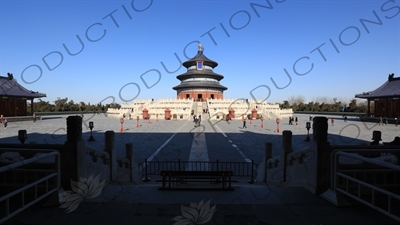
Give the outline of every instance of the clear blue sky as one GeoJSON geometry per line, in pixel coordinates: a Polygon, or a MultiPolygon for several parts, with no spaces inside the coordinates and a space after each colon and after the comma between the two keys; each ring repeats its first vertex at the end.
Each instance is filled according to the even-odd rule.
{"type": "Polygon", "coordinates": [[[136,1],[56,0],[38,1],[0,0],[0,75],[5,76],[9,71],[27,89],[48,94],[42,100],[52,102],[58,98],[68,97],[76,102],[111,103],[112,99],[103,100],[112,95],[117,103],[139,99],[176,98],[176,92],[171,88],[179,84],[176,76],[186,71],[174,54],[183,62],[197,53],[197,41],[203,43],[205,56],[219,63],[214,72],[226,76],[220,83],[229,88],[224,94],[225,98],[265,99],[269,102],[281,102],[293,96],[303,95],[307,102],[319,97],[335,98],[349,100],[356,94],[373,90],[386,81],[389,73],[395,73],[395,77],[400,76],[400,1],[375,0],[365,1],[314,0],[304,1],[285,0],[253,1],[206,1],[192,0],[172,1],[144,0],[136,1]],[[285,69],[290,75],[290,79],[286,74],[285,69]],[[77,34],[83,44],[78,41],[77,34]]]}

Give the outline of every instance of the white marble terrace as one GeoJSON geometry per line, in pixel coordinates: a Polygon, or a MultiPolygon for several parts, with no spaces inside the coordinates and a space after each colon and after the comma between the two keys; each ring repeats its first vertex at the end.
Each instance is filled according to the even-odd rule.
{"type": "Polygon", "coordinates": [[[243,115],[250,115],[253,109],[257,109],[257,114],[261,114],[266,119],[286,118],[293,115],[292,109],[280,109],[278,104],[272,104],[260,101],[240,99],[208,99],[207,102],[194,102],[193,99],[160,99],[156,101],[149,100],[136,100],[132,103],[128,104],[122,104],[120,109],[113,108],[109,108],[107,112],[108,116],[121,118],[125,115],[125,119],[135,119],[138,115],[142,120],[142,110],[147,109],[151,119],[155,119],[157,113],[159,119],[164,119],[165,115],[165,110],[168,108],[171,112],[172,119],[181,120],[188,120],[192,119],[191,113],[193,109],[194,114],[198,114],[202,113],[202,110],[208,107],[211,120],[223,119],[224,115],[228,114],[231,107],[235,112],[235,118],[231,119],[241,119],[243,115]]]}

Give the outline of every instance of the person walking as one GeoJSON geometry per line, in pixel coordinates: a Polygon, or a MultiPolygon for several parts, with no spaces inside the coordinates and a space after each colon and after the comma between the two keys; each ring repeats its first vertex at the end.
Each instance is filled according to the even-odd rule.
{"type": "Polygon", "coordinates": [[[334,118],[331,118],[331,123],[333,127],[334,125],[334,118]]]}
{"type": "Polygon", "coordinates": [[[8,122],[6,118],[3,119],[4,128],[6,129],[8,124],[8,122]]]}
{"type": "Polygon", "coordinates": [[[246,123],[246,119],[243,119],[243,128],[247,128],[246,123]]]}
{"type": "Polygon", "coordinates": [[[344,122],[347,122],[347,116],[345,114],[344,118],[344,122]]]}
{"type": "Polygon", "coordinates": [[[397,128],[398,124],[398,120],[396,116],[395,121],[395,125],[397,128]]]}
{"type": "Polygon", "coordinates": [[[299,118],[295,117],[295,124],[298,125],[298,119],[299,118]]]}
{"type": "Polygon", "coordinates": [[[289,116],[289,125],[292,125],[292,118],[293,117],[289,116]]]}
{"type": "Polygon", "coordinates": [[[381,116],[379,120],[379,125],[383,125],[383,120],[381,116]]]}

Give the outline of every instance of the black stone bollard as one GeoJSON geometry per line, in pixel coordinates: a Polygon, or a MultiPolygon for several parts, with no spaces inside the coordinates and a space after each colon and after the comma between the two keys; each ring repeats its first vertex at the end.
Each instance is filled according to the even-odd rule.
{"type": "Polygon", "coordinates": [[[106,131],[105,134],[105,148],[104,150],[109,153],[110,159],[110,180],[112,181],[116,181],[117,179],[117,167],[118,165],[116,155],[116,151],[114,145],[114,140],[115,132],[113,131],[106,131]]]}
{"type": "Polygon", "coordinates": [[[313,193],[317,194],[321,194],[329,188],[330,184],[330,170],[331,152],[330,143],[326,140],[328,140],[328,118],[324,117],[313,117],[313,137],[310,143],[310,148],[313,153],[314,157],[308,161],[308,181],[306,187],[308,189],[313,193]]]}
{"type": "Polygon", "coordinates": [[[75,181],[79,181],[79,177],[80,178],[86,177],[85,170],[86,172],[85,156],[85,152],[86,148],[85,143],[82,139],[82,117],[78,116],[70,116],[66,119],[67,129],[67,140],[64,145],[64,149],[60,151],[61,167],[61,186],[66,190],[71,190],[71,180],[75,181]]]}
{"type": "Polygon", "coordinates": [[[82,140],[82,117],[80,116],[69,116],[67,119],[67,141],[70,142],[75,142],[81,140],[82,140]]]}
{"type": "Polygon", "coordinates": [[[280,168],[283,172],[283,182],[286,182],[286,171],[287,167],[286,162],[287,156],[288,154],[293,152],[292,145],[292,132],[289,130],[284,130],[282,133],[282,148],[280,160],[280,168]]]}

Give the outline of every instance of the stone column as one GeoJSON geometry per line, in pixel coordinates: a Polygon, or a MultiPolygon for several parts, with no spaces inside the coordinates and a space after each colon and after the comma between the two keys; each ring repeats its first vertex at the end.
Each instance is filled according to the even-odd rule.
{"type": "Polygon", "coordinates": [[[78,116],[70,116],[66,119],[67,127],[67,140],[64,145],[64,149],[60,151],[61,165],[61,186],[66,190],[71,190],[71,180],[75,181],[79,181],[79,177],[86,178],[86,160],[85,162],[86,146],[84,141],[82,138],[82,117],[78,116]]]}
{"type": "Polygon", "coordinates": [[[293,152],[292,145],[292,132],[289,130],[284,130],[282,133],[282,148],[280,160],[280,168],[283,172],[283,182],[286,182],[286,169],[287,165],[286,164],[287,154],[293,152]]]}
{"type": "Polygon", "coordinates": [[[114,135],[115,135],[114,131],[106,131],[105,134],[105,146],[104,151],[108,152],[110,156],[110,179],[111,181],[115,181],[117,178],[117,168],[118,164],[117,162],[116,151],[114,145],[114,135]]]}
{"type": "Polygon", "coordinates": [[[308,189],[312,192],[316,194],[320,194],[327,190],[330,184],[330,170],[331,154],[330,143],[326,140],[328,140],[328,117],[314,117],[312,126],[313,132],[312,139],[310,143],[310,149],[314,157],[308,161],[308,181],[306,187],[308,189]]]}

